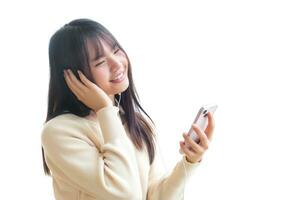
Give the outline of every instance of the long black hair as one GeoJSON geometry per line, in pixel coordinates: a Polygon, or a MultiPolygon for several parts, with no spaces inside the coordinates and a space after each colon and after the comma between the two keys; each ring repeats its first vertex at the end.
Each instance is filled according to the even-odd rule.
{"type": "MultiPolygon", "coordinates": [[[[66,24],[54,33],[50,40],[49,47],[49,54],[50,76],[48,96],[48,109],[45,123],[57,116],[64,113],[71,113],[81,117],[85,117],[90,113],[91,109],[78,100],[68,87],[65,81],[63,74],[64,69],[71,69],[79,80],[77,70],[80,70],[91,82],[96,83],[91,74],[89,62],[89,55],[87,49],[87,41],[91,41],[97,50],[98,55],[102,54],[102,45],[100,39],[103,40],[113,47],[116,45],[124,52],[128,61],[128,71],[129,87],[121,93],[121,100],[119,104],[124,112],[123,113],[124,120],[128,127],[130,138],[135,147],[140,151],[146,145],[149,158],[149,163],[152,164],[155,154],[155,139],[154,122],[142,107],[140,103],[140,100],[133,82],[131,65],[128,56],[117,40],[115,38],[104,26],[99,23],[89,19],[77,19],[66,24]]],[[[43,147],[42,146],[42,151],[44,171],[46,175],[50,175],[50,171],[46,163],[43,147]]]]}

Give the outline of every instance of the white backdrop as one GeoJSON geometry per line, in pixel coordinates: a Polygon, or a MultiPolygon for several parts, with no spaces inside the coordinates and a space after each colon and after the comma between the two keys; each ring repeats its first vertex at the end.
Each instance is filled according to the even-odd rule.
{"type": "Polygon", "coordinates": [[[0,43],[1,65],[1,127],[0,154],[1,158],[0,171],[1,199],[38,199],[49,200],[54,199],[50,177],[43,176],[40,138],[41,128],[46,116],[47,95],[49,74],[48,59],[48,42],[54,31],[75,18],[90,18],[103,24],[115,35],[127,52],[132,62],[133,74],[142,104],[156,123],[160,141],[161,150],[166,168],[171,169],[182,156],[178,153],[182,132],[187,131],[200,106],[207,103],[217,103],[219,107],[215,114],[216,127],[213,141],[202,163],[187,185],[185,190],[187,200],[202,199],[208,200],[225,199],[237,200],[242,199],[300,199],[299,189],[300,181],[299,110],[299,88],[300,18],[298,1],[282,0],[222,1],[218,0],[198,1],[87,1],[82,3],[55,1],[46,1],[9,1],[9,3],[0,3],[1,31],[0,43]]]}

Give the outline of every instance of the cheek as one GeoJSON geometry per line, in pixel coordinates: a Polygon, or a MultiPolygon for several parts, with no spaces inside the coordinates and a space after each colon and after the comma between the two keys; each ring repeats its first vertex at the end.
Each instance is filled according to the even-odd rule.
{"type": "Polygon", "coordinates": [[[122,62],[126,69],[128,68],[128,60],[125,58],[122,62]]]}
{"type": "Polygon", "coordinates": [[[100,68],[100,67],[98,68],[94,68],[96,69],[92,70],[93,77],[98,86],[99,86],[104,89],[107,85],[109,80],[109,72],[104,68],[100,68]]]}
{"type": "Polygon", "coordinates": [[[128,61],[125,55],[126,54],[123,54],[119,56],[119,60],[127,69],[128,65],[128,61]]]}

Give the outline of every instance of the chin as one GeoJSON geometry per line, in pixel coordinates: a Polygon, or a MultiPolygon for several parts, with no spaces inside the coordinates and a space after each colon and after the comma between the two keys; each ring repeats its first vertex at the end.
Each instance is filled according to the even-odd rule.
{"type": "Polygon", "coordinates": [[[121,86],[113,90],[115,91],[111,92],[112,95],[113,93],[113,95],[121,93],[125,91],[129,88],[129,84],[127,83],[125,84],[124,84],[121,86]]]}
{"type": "Polygon", "coordinates": [[[122,88],[123,89],[119,89],[121,90],[117,93],[121,93],[125,91],[129,88],[129,84],[125,84],[122,88]]]}
{"type": "Polygon", "coordinates": [[[118,93],[124,92],[129,86],[129,82],[128,77],[126,77],[123,83],[120,85],[118,93]]]}
{"type": "Polygon", "coordinates": [[[127,90],[129,86],[129,81],[127,76],[126,76],[122,83],[116,84],[111,84],[110,86],[110,90],[109,94],[113,95],[121,93],[127,90]]]}

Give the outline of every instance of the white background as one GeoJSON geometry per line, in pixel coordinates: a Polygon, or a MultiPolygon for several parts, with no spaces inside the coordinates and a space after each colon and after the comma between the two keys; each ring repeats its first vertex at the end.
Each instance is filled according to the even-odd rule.
{"type": "Polygon", "coordinates": [[[0,5],[1,34],[0,39],[1,71],[0,85],[1,97],[0,183],[1,187],[1,199],[54,199],[52,190],[51,179],[43,175],[40,139],[40,132],[46,115],[49,74],[48,57],[48,44],[51,34],[66,23],[77,18],[90,18],[100,22],[112,32],[127,52],[132,62],[134,80],[143,106],[156,123],[159,134],[161,150],[166,168],[171,169],[181,157],[178,151],[182,132],[187,131],[201,104],[216,103],[220,106],[215,114],[216,128],[212,143],[202,163],[187,185],[185,190],[187,200],[202,199],[229,199],[233,200],[244,199],[299,199],[300,172],[299,117],[300,108],[299,88],[300,18],[298,1],[285,0],[260,0],[244,1],[240,0],[176,1],[85,1],[81,3],[57,1],[9,1],[0,5]]]}

